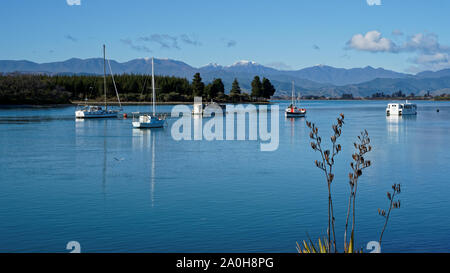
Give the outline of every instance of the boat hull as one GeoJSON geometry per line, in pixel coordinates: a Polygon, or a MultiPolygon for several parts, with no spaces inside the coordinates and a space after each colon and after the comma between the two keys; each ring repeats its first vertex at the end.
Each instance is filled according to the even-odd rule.
{"type": "Polygon", "coordinates": [[[113,111],[115,112],[110,111],[106,112],[92,112],[80,111],[76,111],[75,114],[76,118],[117,118],[119,113],[120,112],[113,111]]]}
{"type": "Polygon", "coordinates": [[[286,111],[285,114],[286,117],[305,117],[306,115],[306,111],[304,112],[292,112],[286,111]]]}
{"type": "Polygon", "coordinates": [[[143,129],[150,128],[163,128],[165,123],[164,120],[159,120],[153,121],[153,120],[150,122],[132,122],[133,128],[139,128],[143,129]]]}
{"type": "Polygon", "coordinates": [[[389,109],[387,112],[386,110],[386,115],[389,116],[402,116],[417,115],[417,112],[400,112],[402,111],[390,113],[389,109]]]}
{"type": "Polygon", "coordinates": [[[293,111],[289,108],[284,112],[286,116],[286,117],[291,118],[301,118],[306,116],[306,111],[304,110],[297,110],[297,109],[293,111]]]}

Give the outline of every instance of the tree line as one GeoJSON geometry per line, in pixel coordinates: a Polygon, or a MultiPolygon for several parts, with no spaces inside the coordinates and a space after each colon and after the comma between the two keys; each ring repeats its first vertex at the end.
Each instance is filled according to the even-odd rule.
{"type": "MultiPolygon", "coordinates": [[[[84,100],[100,101],[104,99],[103,76],[85,75],[37,75],[13,73],[14,74],[0,74],[0,104],[61,104],[84,100]]],[[[169,76],[155,76],[155,85],[158,102],[188,102],[193,101],[194,96],[201,96],[206,100],[214,100],[220,102],[247,102],[267,100],[275,93],[275,89],[269,80],[265,78],[261,79],[256,75],[251,84],[252,89],[250,94],[241,91],[238,80],[234,79],[231,90],[226,94],[224,84],[220,78],[216,78],[210,84],[205,84],[202,80],[200,73],[196,73],[191,82],[185,78],[169,76]]],[[[113,76],[120,96],[121,101],[136,102],[151,101],[152,92],[151,79],[148,75],[122,74],[113,76]]],[[[107,79],[107,94],[108,100],[115,100],[115,94],[113,82],[110,75],[107,79]]]]}
{"type": "Polygon", "coordinates": [[[220,78],[215,79],[209,84],[205,86],[199,73],[195,73],[192,83],[192,91],[194,96],[200,96],[204,97],[208,99],[215,99],[221,101],[225,100],[226,101],[238,102],[249,101],[258,101],[270,99],[271,95],[272,97],[276,91],[274,87],[271,83],[269,79],[265,78],[261,81],[259,76],[255,76],[251,84],[252,89],[250,95],[246,93],[241,92],[238,80],[235,78],[232,84],[232,87],[228,95],[225,94],[224,84],[220,78]]]}

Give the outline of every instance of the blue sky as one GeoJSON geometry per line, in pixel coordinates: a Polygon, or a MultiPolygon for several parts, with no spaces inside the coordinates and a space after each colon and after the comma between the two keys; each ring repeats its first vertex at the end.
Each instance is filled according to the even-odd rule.
{"type": "Polygon", "coordinates": [[[450,67],[450,19],[448,15],[450,1],[444,0],[313,0],[274,1],[262,0],[257,1],[181,0],[150,1],[132,0],[15,0],[3,2],[0,12],[1,29],[0,59],[27,60],[38,62],[60,61],[73,57],[84,58],[101,57],[101,44],[106,43],[109,57],[122,62],[132,59],[151,56],[181,60],[196,67],[212,63],[229,65],[239,60],[252,60],[261,64],[283,69],[298,69],[319,64],[324,64],[343,68],[374,66],[404,72],[415,72],[425,70],[435,70],[450,67]]]}

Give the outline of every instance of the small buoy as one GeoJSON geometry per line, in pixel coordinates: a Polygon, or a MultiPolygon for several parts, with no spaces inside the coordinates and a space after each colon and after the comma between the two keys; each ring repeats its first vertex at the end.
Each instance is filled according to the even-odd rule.
{"type": "Polygon", "coordinates": [[[439,112],[439,109],[437,109],[437,112],[439,112]]]}
{"type": "Polygon", "coordinates": [[[124,113],[123,115],[123,119],[124,117],[126,120],[127,116],[127,113],[124,113]]]}

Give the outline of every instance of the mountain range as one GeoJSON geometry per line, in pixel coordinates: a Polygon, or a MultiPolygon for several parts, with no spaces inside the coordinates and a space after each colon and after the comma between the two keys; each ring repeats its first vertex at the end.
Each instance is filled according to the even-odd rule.
{"type": "MultiPolygon", "coordinates": [[[[291,82],[295,82],[296,89],[304,95],[340,96],[345,93],[350,93],[356,96],[367,96],[379,91],[388,94],[400,90],[407,93],[423,94],[427,92],[434,93],[440,93],[450,87],[450,68],[434,72],[430,71],[421,72],[415,75],[397,72],[380,68],[367,67],[347,69],[321,65],[295,70],[280,70],[262,65],[252,61],[240,61],[228,66],[212,64],[197,68],[180,61],[168,59],[155,59],[155,74],[182,77],[191,79],[195,73],[199,72],[205,82],[210,82],[215,78],[221,78],[225,84],[226,90],[230,90],[232,81],[237,78],[243,90],[248,92],[251,88],[250,83],[255,75],[269,78],[277,90],[276,95],[285,95],[290,94],[291,82]]],[[[103,58],[97,58],[81,59],[73,58],[62,62],[39,63],[23,60],[0,60],[0,73],[38,73],[54,75],[63,74],[103,74],[103,58]]],[[[151,74],[151,60],[147,58],[140,58],[121,63],[113,60],[110,61],[112,71],[116,74],[130,73],[139,74],[151,74]]]]}

